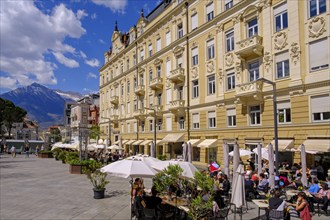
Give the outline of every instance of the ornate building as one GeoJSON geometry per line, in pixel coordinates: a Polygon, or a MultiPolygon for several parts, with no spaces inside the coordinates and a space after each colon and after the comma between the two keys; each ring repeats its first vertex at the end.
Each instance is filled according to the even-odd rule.
{"type": "MultiPolygon", "coordinates": [[[[120,135],[126,148],[132,152],[149,153],[149,144],[154,138],[154,128],[158,139],[157,154],[167,155],[170,159],[182,154],[182,142],[191,141],[193,148],[193,163],[203,165],[214,160],[222,161],[223,143],[227,142],[231,148],[235,140],[241,148],[252,149],[259,143],[265,146],[274,140],[273,86],[262,79],[274,82],[276,86],[278,133],[280,160],[292,161],[301,157],[292,151],[305,142],[306,149],[314,153],[327,152],[325,156],[330,155],[330,122],[329,25],[329,1],[323,0],[288,1],[282,0],[206,0],[202,1],[184,0],[169,0],[161,2],[147,17],[142,13],[135,26],[126,33],[119,32],[117,24],[112,36],[112,49],[104,54],[105,62],[100,71],[100,116],[107,119],[100,119],[100,127],[106,139],[111,124],[112,138],[115,142],[120,135]]],[[[314,154],[307,154],[310,162],[315,158],[314,154]]]]}

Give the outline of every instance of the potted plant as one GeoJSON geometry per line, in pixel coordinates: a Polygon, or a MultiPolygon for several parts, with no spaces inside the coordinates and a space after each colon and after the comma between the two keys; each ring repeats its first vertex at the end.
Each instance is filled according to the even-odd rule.
{"type": "Polygon", "coordinates": [[[68,164],[70,165],[69,168],[69,172],[72,174],[82,174],[83,172],[83,168],[85,165],[86,160],[84,160],[80,161],[79,158],[75,158],[75,159],[68,160],[68,164]]]}
{"type": "Polygon", "coordinates": [[[105,186],[110,182],[105,178],[107,177],[107,173],[104,173],[98,170],[97,171],[90,173],[87,174],[88,179],[90,180],[93,186],[94,195],[94,199],[100,199],[104,198],[105,188],[105,186]]]}
{"type": "Polygon", "coordinates": [[[52,150],[53,154],[53,157],[56,158],[54,159],[58,161],[60,159],[58,157],[60,152],[63,151],[63,150],[59,148],[56,148],[52,150]]]}
{"type": "Polygon", "coordinates": [[[58,158],[58,159],[62,161],[62,163],[66,163],[66,157],[67,151],[61,151],[60,153],[59,151],[58,158]]]}
{"type": "Polygon", "coordinates": [[[45,150],[41,150],[38,154],[38,158],[53,158],[53,152],[51,151],[45,150]]]}

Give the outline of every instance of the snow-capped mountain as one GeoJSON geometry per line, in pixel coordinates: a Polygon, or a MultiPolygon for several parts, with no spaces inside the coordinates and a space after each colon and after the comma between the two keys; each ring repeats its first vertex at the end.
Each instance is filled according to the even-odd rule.
{"type": "Polygon", "coordinates": [[[80,94],[72,92],[65,92],[58,90],[53,90],[46,87],[36,83],[34,83],[26,87],[22,87],[0,95],[0,97],[7,99],[11,101],[16,105],[20,107],[25,109],[28,113],[28,118],[38,121],[39,125],[44,128],[50,125],[58,124],[62,124],[63,122],[64,106],[65,102],[73,102],[83,97],[80,94]]]}

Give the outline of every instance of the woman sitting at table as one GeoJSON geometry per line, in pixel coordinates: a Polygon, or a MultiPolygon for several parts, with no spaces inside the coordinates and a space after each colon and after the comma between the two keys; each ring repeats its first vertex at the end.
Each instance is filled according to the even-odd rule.
{"type": "Polygon", "coordinates": [[[229,193],[230,188],[231,186],[229,180],[228,181],[228,176],[225,174],[223,174],[221,180],[222,185],[222,189],[220,191],[221,194],[224,195],[228,195],[229,193]]]}
{"type": "Polygon", "coordinates": [[[310,220],[312,219],[310,214],[308,201],[307,200],[307,195],[303,192],[299,192],[297,196],[298,196],[297,201],[295,204],[288,204],[289,206],[293,206],[294,208],[295,209],[291,208],[289,211],[290,215],[296,215],[300,217],[300,219],[305,220],[310,220]]]}
{"type": "Polygon", "coordinates": [[[313,196],[313,202],[315,202],[323,205],[323,207],[321,209],[326,212],[327,212],[328,205],[330,198],[330,190],[328,188],[328,184],[323,182],[322,187],[318,193],[314,195],[313,196]]]}
{"type": "Polygon", "coordinates": [[[134,213],[137,219],[144,219],[143,207],[144,208],[146,208],[146,204],[142,196],[143,196],[143,192],[144,192],[142,188],[138,187],[136,190],[137,194],[134,199],[134,202],[133,207],[134,213]]]}

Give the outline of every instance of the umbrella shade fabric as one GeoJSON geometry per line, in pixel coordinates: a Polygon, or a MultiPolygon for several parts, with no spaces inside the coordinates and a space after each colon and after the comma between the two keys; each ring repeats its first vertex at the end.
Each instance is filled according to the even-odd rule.
{"type": "Polygon", "coordinates": [[[269,149],[268,151],[269,153],[269,185],[271,189],[274,189],[275,185],[275,181],[274,166],[274,158],[273,145],[271,144],[268,145],[269,149]]]}
{"type": "Polygon", "coordinates": [[[139,160],[145,162],[148,166],[152,167],[152,166],[160,161],[159,159],[151,157],[151,156],[146,155],[143,155],[139,156],[132,156],[125,159],[130,160],[139,160]]]}
{"type": "Polygon", "coordinates": [[[229,148],[227,143],[224,143],[223,147],[224,157],[224,172],[228,177],[230,173],[229,170],[229,159],[228,154],[229,148]]]}
{"type": "MultiPolygon", "coordinates": [[[[261,148],[261,158],[268,160],[269,158],[268,149],[264,148],[261,148]]],[[[258,148],[254,148],[256,149],[253,149],[253,152],[257,154],[259,157],[258,148]]]]}
{"type": "Polygon", "coordinates": [[[93,146],[97,149],[104,149],[105,147],[105,145],[95,145],[93,146]]]}
{"type": "Polygon", "coordinates": [[[166,168],[170,165],[174,165],[176,164],[180,166],[183,170],[182,175],[182,177],[184,177],[188,178],[193,179],[194,177],[195,172],[199,170],[191,163],[183,161],[170,160],[168,161],[160,161],[151,166],[153,167],[151,168],[155,168],[153,169],[160,171],[166,168]]]}
{"type": "MultiPolygon", "coordinates": [[[[261,173],[262,171],[262,147],[260,143],[257,145],[258,164],[258,173],[261,173]]],[[[253,152],[255,150],[254,148],[253,152]]]]}
{"type": "Polygon", "coordinates": [[[307,188],[307,179],[306,166],[307,168],[306,163],[306,155],[305,146],[303,143],[300,148],[301,148],[301,158],[302,172],[302,176],[301,181],[304,187],[305,185],[307,188]]]}
{"type": "Polygon", "coordinates": [[[182,145],[183,151],[182,150],[183,154],[183,159],[184,161],[188,161],[187,155],[188,151],[187,153],[187,146],[188,148],[187,143],[183,143],[182,145]]]}
{"type": "MultiPolygon", "coordinates": [[[[239,149],[239,155],[242,156],[248,156],[252,154],[252,152],[248,150],[243,149],[239,149]]],[[[231,156],[234,156],[234,151],[232,151],[228,154],[231,156]]]]}
{"type": "Polygon", "coordinates": [[[187,161],[190,163],[192,163],[192,145],[189,141],[187,144],[187,149],[188,153],[187,151],[187,158],[188,156],[187,161]]]}
{"type": "Polygon", "coordinates": [[[151,157],[154,157],[155,159],[156,155],[156,152],[154,140],[152,143],[151,141],[150,149],[150,153],[151,157]]]}
{"type": "Polygon", "coordinates": [[[154,169],[149,166],[144,162],[140,160],[121,160],[112,163],[101,168],[101,172],[106,172],[110,175],[125,178],[134,178],[138,177],[147,178],[151,178],[155,176],[156,172],[154,169]]]}
{"type": "Polygon", "coordinates": [[[231,179],[235,180],[236,172],[237,169],[239,165],[240,159],[239,150],[239,146],[238,148],[237,142],[235,142],[234,147],[233,165],[233,178],[231,179]]]}
{"type": "Polygon", "coordinates": [[[236,174],[233,183],[232,190],[232,194],[231,203],[236,204],[234,205],[238,208],[242,207],[246,205],[245,192],[244,172],[244,168],[243,165],[240,164],[235,172],[236,174]]]}
{"type": "Polygon", "coordinates": [[[117,145],[112,145],[108,147],[107,148],[107,149],[116,150],[123,150],[123,148],[121,148],[117,145]]]}

